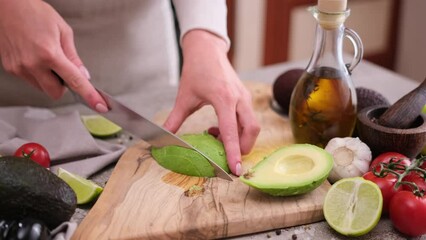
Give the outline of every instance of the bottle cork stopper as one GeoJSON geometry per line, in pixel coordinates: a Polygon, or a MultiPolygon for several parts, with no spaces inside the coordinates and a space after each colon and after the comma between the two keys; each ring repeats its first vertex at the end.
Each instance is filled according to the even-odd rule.
{"type": "Polygon", "coordinates": [[[317,7],[319,11],[327,13],[333,13],[346,11],[347,7],[347,0],[318,0],[318,7],[317,7]]]}

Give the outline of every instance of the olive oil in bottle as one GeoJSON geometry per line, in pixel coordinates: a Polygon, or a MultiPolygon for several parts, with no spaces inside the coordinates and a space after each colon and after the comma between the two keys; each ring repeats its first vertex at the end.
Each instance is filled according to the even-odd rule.
{"type": "Polygon", "coordinates": [[[345,80],[345,74],[335,69],[326,67],[322,67],[311,73],[304,73],[296,86],[291,99],[290,110],[291,126],[295,140],[300,143],[310,143],[324,148],[326,144],[331,138],[338,136],[350,136],[354,129],[356,121],[356,94],[353,88],[347,86],[347,80],[345,80]]]}
{"type": "Polygon", "coordinates": [[[335,137],[346,137],[351,136],[355,126],[356,120],[356,106],[357,102],[355,89],[350,76],[351,72],[360,61],[363,54],[363,48],[362,43],[358,35],[353,31],[345,27],[344,23],[350,11],[346,9],[346,0],[340,0],[341,4],[335,5],[336,1],[324,0],[319,0],[318,5],[310,8],[309,9],[317,21],[314,50],[309,63],[304,73],[299,80],[292,93],[290,104],[289,118],[294,138],[297,143],[310,143],[321,147],[325,147],[329,140],[335,137]],[[354,46],[354,56],[351,64],[345,64],[343,60],[343,41],[344,37],[349,38],[354,46]]]}

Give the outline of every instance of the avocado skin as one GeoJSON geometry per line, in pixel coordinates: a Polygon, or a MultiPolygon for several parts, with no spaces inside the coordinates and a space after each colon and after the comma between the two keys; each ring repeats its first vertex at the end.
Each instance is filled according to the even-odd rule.
{"type": "MultiPolygon", "coordinates": [[[[261,188],[253,186],[251,186],[262,192],[269,194],[273,196],[288,196],[299,195],[303,194],[308,193],[319,187],[320,185],[324,183],[328,176],[328,175],[325,176],[317,180],[305,185],[306,186],[300,187],[295,187],[275,188],[261,188]]],[[[244,178],[240,176],[240,178],[244,183],[244,178]]]]}
{"type": "MultiPolygon", "coordinates": [[[[152,156],[161,166],[174,172],[190,176],[205,177],[215,177],[214,169],[204,156],[194,150],[173,145],[163,147],[159,148],[152,147],[151,152],[152,156]]],[[[226,153],[223,144],[213,136],[206,132],[193,134],[185,134],[181,136],[182,139],[203,153],[211,159],[225,171],[230,174],[230,170],[227,164],[226,153]]]]}
{"type": "Polygon", "coordinates": [[[5,156],[0,158],[0,217],[4,219],[12,219],[16,220],[30,217],[41,220],[51,229],[70,219],[74,213],[77,205],[76,195],[72,189],[64,181],[48,170],[31,160],[26,158],[5,156]]]}

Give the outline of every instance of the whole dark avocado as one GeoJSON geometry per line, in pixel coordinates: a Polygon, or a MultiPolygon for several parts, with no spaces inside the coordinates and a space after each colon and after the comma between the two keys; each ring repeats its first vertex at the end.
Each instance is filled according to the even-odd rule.
{"type": "Polygon", "coordinates": [[[273,84],[272,89],[273,97],[276,102],[284,114],[288,115],[289,110],[289,106],[292,92],[299,79],[302,75],[305,69],[295,68],[284,72],[277,77],[273,84]]]}
{"type": "Polygon", "coordinates": [[[0,158],[0,218],[17,220],[29,217],[43,221],[51,230],[63,222],[68,221],[74,213],[77,205],[76,195],[69,185],[57,176],[30,159],[17,157],[5,156],[0,158]]]}
{"type": "MultiPolygon", "coordinates": [[[[357,103],[357,112],[359,112],[365,108],[378,105],[390,106],[390,103],[387,98],[380,93],[375,90],[369,88],[361,87],[356,87],[357,103]]],[[[352,137],[359,137],[358,134],[358,128],[357,126],[353,132],[352,137]]],[[[358,125],[359,123],[360,122],[355,123],[358,125]]]]}
{"type": "Polygon", "coordinates": [[[358,101],[357,106],[357,111],[359,112],[363,109],[367,107],[378,105],[384,105],[389,106],[390,104],[386,97],[385,97],[380,93],[372,89],[367,88],[363,87],[356,87],[356,92],[358,101]]]}

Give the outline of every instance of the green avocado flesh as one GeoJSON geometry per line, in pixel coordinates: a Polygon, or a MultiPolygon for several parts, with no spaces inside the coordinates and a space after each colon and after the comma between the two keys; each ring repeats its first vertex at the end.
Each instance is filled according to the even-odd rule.
{"type": "Polygon", "coordinates": [[[18,220],[27,217],[31,217],[42,221],[51,229],[70,219],[75,211],[77,203],[76,196],[73,190],[64,181],[48,170],[31,160],[26,158],[5,156],[0,158],[0,216],[4,219],[18,220]]]}
{"type": "MultiPolygon", "coordinates": [[[[178,146],[171,145],[160,148],[152,148],[151,153],[153,157],[161,166],[174,172],[190,176],[207,177],[215,177],[214,169],[206,158],[197,152],[196,151],[178,146]]],[[[213,136],[205,132],[200,134],[190,134],[182,135],[181,138],[189,144],[196,148],[212,160],[229,174],[230,171],[227,162],[226,156],[223,144],[213,136]]]]}
{"type": "Polygon", "coordinates": [[[302,194],[312,191],[323,183],[327,178],[333,166],[333,156],[321,148],[310,144],[294,144],[279,149],[261,161],[244,175],[240,176],[240,180],[244,183],[256,189],[274,196],[286,196],[302,194]]]}

